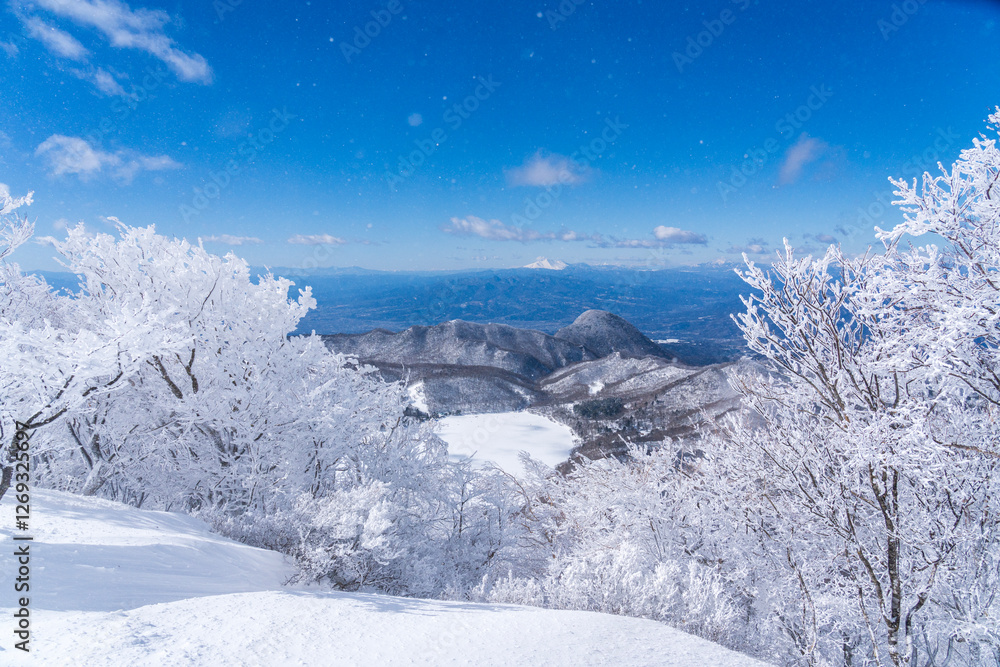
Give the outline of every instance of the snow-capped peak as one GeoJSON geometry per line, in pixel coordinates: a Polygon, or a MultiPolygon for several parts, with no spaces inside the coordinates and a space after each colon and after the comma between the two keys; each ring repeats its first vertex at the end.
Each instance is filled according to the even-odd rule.
{"type": "Polygon", "coordinates": [[[537,269],[562,270],[566,268],[567,264],[560,260],[551,260],[540,256],[533,262],[522,268],[537,269]]]}

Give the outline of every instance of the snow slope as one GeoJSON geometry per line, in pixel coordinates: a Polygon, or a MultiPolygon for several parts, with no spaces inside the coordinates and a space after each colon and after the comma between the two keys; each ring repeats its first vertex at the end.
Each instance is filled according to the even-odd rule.
{"type": "MultiPolygon", "coordinates": [[[[209,532],[204,522],[184,514],[138,510],[119,503],[38,489],[32,493],[31,534],[31,605],[33,609],[99,611],[112,611],[200,596],[270,590],[295,573],[280,554],[245,546],[209,532]]],[[[1,501],[4,512],[0,532],[6,543],[0,555],[0,571],[3,577],[14,570],[11,542],[13,518],[12,491],[1,501]]],[[[0,605],[10,606],[14,597],[0,588],[0,605]]],[[[0,637],[7,637],[0,625],[0,637]]]]}
{"type": "Polygon", "coordinates": [[[9,493],[0,504],[1,571],[5,583],[0,598],[0,657],[1,665],[169,666],[174,665],[585,665],[738,666],[763,664],[655,622],[594,613],[398,598],[373,594],[329,593],[281,587],[291,570],[279,554],[248,547],[213,535],[203,522],[181,515],[137,510],[119,504],[52,491],[35,490],[32,495],[32,510],[31,541],[31,654],[13,649],[14,592],[9,584],[15,568],[12,535],[14,504],[9,493]]]}
{"type": "Polygon", "coordinates": [[[537,414],[526,412],[507,412],[501,413],[449,416],[440,420],[436,432],[448,445],[452,457],[470,457],[481,463],[491,461],[506,471],[515,474],[521,474],[523,470],[519,458],[519,451],[527,451],[534,458],[554,467],[569,458],[570,452],[577,443],[572,431],[569,427],[537,414]]]}

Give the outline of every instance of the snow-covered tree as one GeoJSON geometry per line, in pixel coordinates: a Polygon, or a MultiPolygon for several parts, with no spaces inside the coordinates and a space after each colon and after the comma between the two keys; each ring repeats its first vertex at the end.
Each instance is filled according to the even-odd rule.
{"type": "MultiPolygon", "coordinates": [[[[81,225],[69,230],[64,241],[51,240],[63,265],[81,279],[74,294],[57,294],[41,281],[8,266],[0,344],[8,362],[0,375],[3,424],[31,430],[35,476],[41,483],[89,495],[99,494],[137,504],[197,511],[229,534],[294,555],[305,577],[345,588],[368,588],[435,595],[447,588],[463,591],[490,559],[489,516],[480,509],[474,473],[448,460],[446,448],[427,425],[405,417],[406,395],[401,384],[383,382],[372,369],[329,350],[318,336],[289,336],[314,302],[308,288],[289,300],[290,281],[269,274],[252,279],[247,263],[231,254],[220,258],[184,241],[157,235],[154,229],[119,226],[118,235],[88,233],[81,225]]],[[[5,236],[19,242],[31,234],[26,222],[8,226],[5,236]]]]}
{"type": "MultiPolygon", "coordinates": [[[[122,309],[104,316],[78,309],[76,303],[66,295],[57,295],[39,278],[22,274],[16,265],[3,262],[0,283],[0,355],[5,360],[0,382],[0,438],[11,438],[0,482],[0,497],[7,490],[12,470],[9,462],[18,433],[38,444],[34,434],[40,429],[54,424],[73,410],[125,386],[124,379],[140,365],[150,350],[171,350],[180,343],[183,333],[161,323],[154,314],[156,305],[140,294],[122,309]]],[[[17,207],[31,203],[31,195],[14,200],[3,192],[0,258],[5,257],[31,236],[33,225],[13,212],[17,207]]]]}
{"type": "Polygon", "coordinates": [[[488,601],[596,611],[655,619],[743,651],[759,652],[769,644],[758,626],[759,589],[769,590],[771,581],[758,579],[767,572],[749,567],[755,536],[747,537],[733,517],[738,508],[729,507],[730,499],[711,495],[714,489],[700,459],[689,446],[666,442],[655,448],[630,447],[626,459],[582,460],[566,475],[525,457],[526,476],[507,479],[520,494],[521,509],[509,518],[519,528],[508,537],[514,541],[475,591],[477,597],[488,601]]]}
{"type": "MultiPolygon", "coordinates": [[[[803,662],[814,663],[836,656],[847,663],[871,661],[877,664],[944,664],[944,656],[998,660],[997,607],[991,595],[981,594],[997,581],[997,467],[1000,462],[998,347],[1000,340],[1000,184],[1000,159],[995,140],[982,137],[937,179],[925,174],[922,188],[894,180],[907,220],[888,232],[879,231],[886,253],[849,257],[833,246],[821,259],[795,259],[790,245],[768,273],[749,260],[744,279],[756,291],[737,320],[752,350],[771,360],[773,374],[737,374],[733,379],[754,415],[731,427],[728,443],[719,447],[726,493],[739,495],[747,508],[748,526],[766,537],[772,562],[782,563],[799,590],[799,612],[777,611],[803,662]],[[933,245],[903,250],[902,237],[935,233],[948,243],[943,250],[933,245]]],[[[1000,127],[1000,109],[990,120],[1000,127]]]]}

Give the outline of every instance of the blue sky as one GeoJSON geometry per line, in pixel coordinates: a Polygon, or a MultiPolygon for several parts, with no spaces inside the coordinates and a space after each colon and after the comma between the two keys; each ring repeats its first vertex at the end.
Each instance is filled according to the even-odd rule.
{"type": "MultiPolygon", "coordinates": [[[[55,236],[79,220],[95,231],[112,229],[109,218],[202,242],[214,253],[234,251],[254,264],[300,268],[348,266],[398,270],[512,267],[544,256],[564,261],[656,267],[740,259],[740,251],[769,256],[785,235],[806,251],[834,241],[859,251],[872,241],[871,229],[896,222],[887,176],[916,176],[939,160],[949,164],[985,127],[985,118],[1000,101],[1000,2],[931,0],[802,3],[735,0],[692,2],[545,0],[496,3],[402,0],[318,2],[52,0],[12,1],[0,11],[0,180],[15,196],[34,189],[38,237],[55,236]]],[[[34,243],[14,256],[27,269],[53,269],[52,248],[34,243]]]]}

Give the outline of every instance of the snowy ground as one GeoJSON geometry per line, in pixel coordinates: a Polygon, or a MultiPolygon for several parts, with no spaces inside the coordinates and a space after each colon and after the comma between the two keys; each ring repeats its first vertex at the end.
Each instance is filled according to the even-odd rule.
{"type": "Polygon", "coordinates": [[[0,660],[1,665],[171,666],[290,665],[657,665],[667,667],[731,667],[763,664],[655,622],[586,612],[556,611],[514,606],[430,601],[369,594],[324,593],[281,586],[291,571],[280,555],[231,542],[209,532],[206,524],[182,515],[137,510],[113,503],[39,489],[32,493],[31,530],[17,535],[30,535],[30,655],[14,649],[13,627],[16,596],[11,585],[16,568],[12,525],[15,504],[9,492],[0,505],[0,570],[4,584],[0,598],[0,660]]]}
{"type": "Polygon", "coordinates": [[[566,460],[576,443],[572,430],[568,427],[540,415],[526,412],[499,413],[453,416],[441,419],[436,433],[448,443],[450,454],[454,457],[471,457],[479,462],[491,461],[510,473],[519,474],[523,471],[518,456],[520,451],[526,451],[534,458],[554,467],[566,460]]]}

